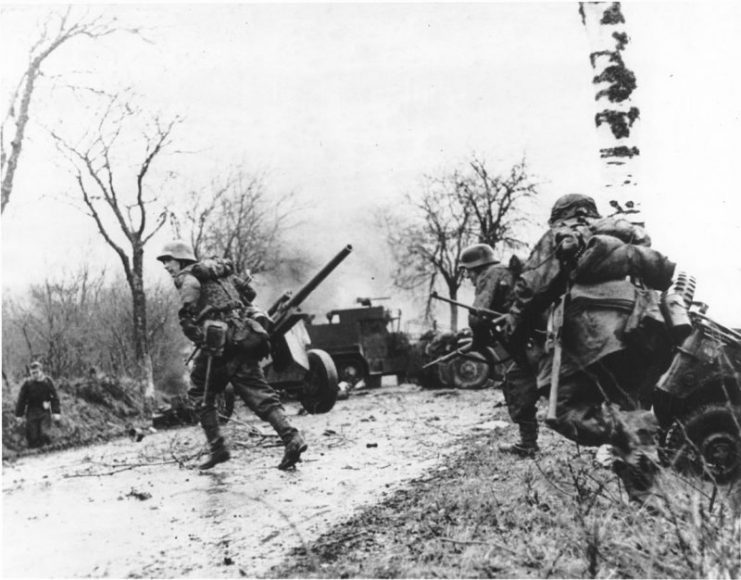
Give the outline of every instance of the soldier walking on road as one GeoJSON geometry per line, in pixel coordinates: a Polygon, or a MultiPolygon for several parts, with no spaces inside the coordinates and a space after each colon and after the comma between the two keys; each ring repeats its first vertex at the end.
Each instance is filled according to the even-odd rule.
{"type": "Polygon", "coordinates": [[[510,349],[516,357],[524,358],[524,346],[533,324],[546,312],[549,316],[549,329],[553,329],[538,377],[538,387],[551,389],[556,413],[546,421],[549,426],[564,436],[582,445],[591,446],[611,444],[616,456],[613,468],[625,485],[631,499],[642,500],[650,495],[656,469],[654,438],[657,426],[653,415],[648,411],[647,396],[669,360],[671,345],[659,307],[659,292],[671,286],[676,265],[650,247],[650,239],[642,228],[620,218],[600,218],[593,198],[580,194],[569,194],[557,200],[551,212],[550,227],[538,243],[531,257],[532,267],[526,268],[515,284],[513,302],[504,328],[510,349]]]}
{"type": "Polygon", "coordinates": [[[158,258],[172,277],[180,295],[181,306],[178,313],[183,333],[201,349],[195,358],[188,395],[197,407],[200,421],[210,447],[210,455],[199,469],[209,469],[230,459],[230,453],[221,434],[214,399],[230,383],[252,411],[273,426],[285,445],[284,455],[278,467],[284,470],[295,466],[307,446],[297,429],[288,422],[278,395],[267,382],[258,363],[270,351],[267,332],[254,316],[255,309],[250,303],[255,293],[236,276],[229,260],[211,259],[198,262],[190,245],[180,240],[165,244],[158,258]],[[205,329],[209,322],[222,322],[223,326],[211,325],[214,329],[225,328],[224,350],[216,355],[209,353],[205,329]]]}
{"type": "MultiPolygon", "coordinates": [[[[521,457],[532,457],[538,450],[538,425],[536,417],[538,396],[535,365],[542,352],[542,339],[540,346],[533,341],[528,348],[528,357],[526,361],[515,362],[507,372],[502,388],[511,420],[518,426],[520,440],[513,444],[503,444],[498,447],[500,451],[517,455],[521,457]]],[[[475,288],[473,307],[505,312],[511,304],[513,284],[521,266],[515,257],[507,268],[495,259],[493,248],[486,244],[475,244],[463,250],[461,257],[461,267],[475,288]]],[[[474,348],[489,346],[498,339],[492,333],[491,324],[488,320],[469,312],[469,325],[473,333],[474,348]]]]}
{"type": "Polygon", "coordinates": [[[27,441],[30,448],[40,447],[51,442],[49,435],[45,432],[48,425],[50,415],[57,422],[60,418],[60,402],[52,379],[44,374],[42,363],[35,361],[30,364],[30,376],[22,384],[16,406],[15,413],[16,417],[21,418],[25,416],[25,425],[27,441]]]}

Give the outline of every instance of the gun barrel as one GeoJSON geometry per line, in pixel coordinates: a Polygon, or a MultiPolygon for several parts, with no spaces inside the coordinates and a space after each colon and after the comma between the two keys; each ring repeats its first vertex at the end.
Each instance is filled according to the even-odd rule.
{"type": "Polygon", "coordinates": [[[352,251],[352,245],[348,244],[310,280],[295,293],[287,302],[286,307],[291,308],[299,306],[328,276],[352,251]]]}

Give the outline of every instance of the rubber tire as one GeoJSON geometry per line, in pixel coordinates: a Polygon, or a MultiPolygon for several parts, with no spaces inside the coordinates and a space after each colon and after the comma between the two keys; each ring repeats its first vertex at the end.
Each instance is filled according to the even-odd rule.
{"type": "Polygon", "coordinates": [[[682,421],[676,421],[667,432],[661,452],[661,458],[679,472],[707,477],[720,485],[738,479],[741,475],[741,408],[736,407],[732,409],[722,405],[707,405],[694,412],[682,421]],[[719,465],[718,459],[723,461],[724,465],[719,465]]]}
{"type": "Polygon", "coordinates": [[[235,392],[232,385],[228,384],[223,392],[215,396],[215,403],[219,418],[219,424],[227,424],[233,413],[235,406],[235,392]]]}
{"type": "Polygon", "coordinates": [[[329,354],[322,350],[312,349],[307,352],[310,367],[305,377],[299,399],[304,409],[311,414],[322,414],[330,411],[336,403],[339,389],[337,371],[334,363],[329,354]]]}
{"type": "Polygon", "coordinates": [[[457,357],[449,362],[449,367],[452,387],[459,389],[480,389],[488,386],[490,371],[490,367],[485,356],[477,352],[472,352],[463,357],[457,357]],[[478,358],[477,362],[466,357],[478,358]]]}

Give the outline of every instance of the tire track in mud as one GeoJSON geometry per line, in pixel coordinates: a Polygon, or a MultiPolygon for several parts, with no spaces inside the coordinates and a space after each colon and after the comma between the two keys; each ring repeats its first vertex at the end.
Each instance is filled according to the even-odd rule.
{"type": "Polygon", "coordinates": [[[202,446],[202,435],[196,427],[158,433],[136,443],[124,440],[103,445],[23,459],[3,469],[3,576],[8,577],[38,576],[205,577],[261,576],[282,560],[294,548],[314,539],[364,506],[373,505],[404,482],[422,474],[456,449],[458,439],[495,416],[494,403],[502,400],[500,391],[424,391],[411,384],[355,393],[325,415],[296,415],[299,406],[291,403],[286,408],[296,426],[306,433],[310,448],[296,472],[282,472],[275,469],[282,452],[275,437],[248,437],[249,431],[268,433],[268,426],[244,411],[224,429],[233,449],[233,460],[204,473],[188,467],[196,462],[195,454],[202,446]],[[186,467],[180,466],[173,458],[188,458],[186,467]],[[39,544],[45,546],[43,559],[36,556],[39,544]]]}

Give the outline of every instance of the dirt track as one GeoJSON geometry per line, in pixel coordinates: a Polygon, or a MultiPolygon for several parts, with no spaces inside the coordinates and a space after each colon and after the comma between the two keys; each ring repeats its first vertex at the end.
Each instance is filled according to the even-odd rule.
{"type": "Polygon", "coordinates": [[[233,451],[233,460],[206,473],[193,468],[203,444],[200,429],[194,427],[148,435],[139,444],[128,440],[22,460],[3,467],[3,577],[58,577],[107,576],[206,577],[261,576],[296,546],[313,539],[362,506],[372,504],[403,481],[416,477],[453,450],[459,437],[475,429],[501,428],[501,422],[492,423],[495,402],[501,401],[500,391],[424,391],[409,384],[356,393],[326,415],[298,415],[299,405],[288,404],[288,412],[311,445],[297,471],[285,473],[275,469],[282,452],[268,426],[242,410],[225,430],[233,451]],[[254,436],[255,428],[268,436],[254,436]]]}

